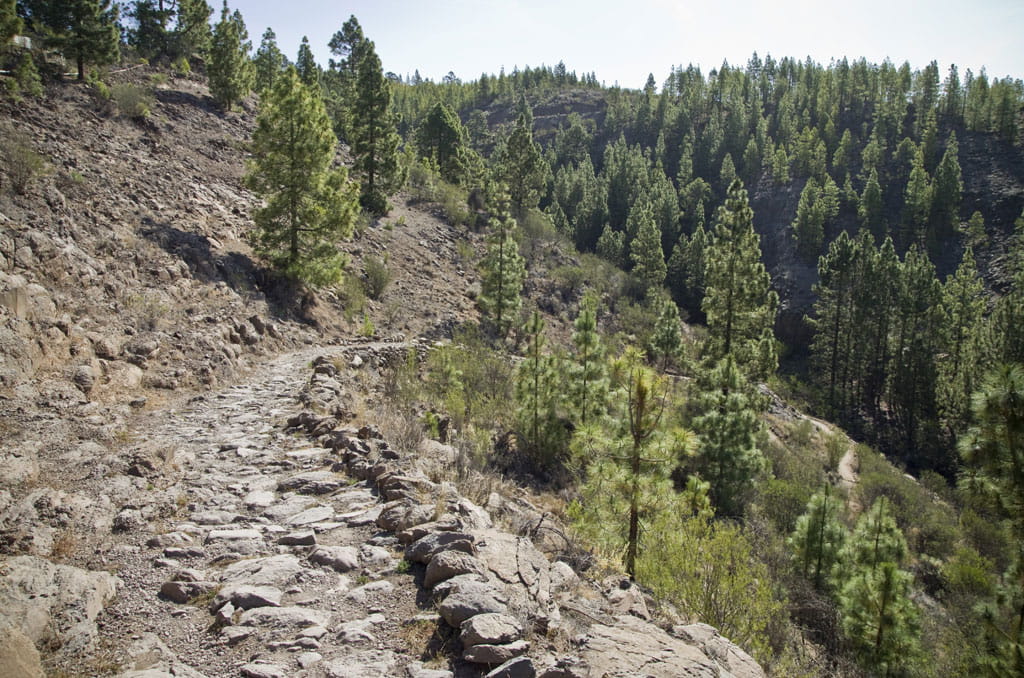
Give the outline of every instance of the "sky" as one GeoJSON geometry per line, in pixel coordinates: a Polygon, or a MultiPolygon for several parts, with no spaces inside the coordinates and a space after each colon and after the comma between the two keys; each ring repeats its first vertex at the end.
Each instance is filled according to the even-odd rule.
{"type": "Polygon", "coordinates": [[[553,66],[561,61],[578,74],[594,72],[604,84],[640,89],[652,73],[660,87],[673,66],[698,65],[706,73],[724,62],[743,67],[752,54],[811,59],[826,66],[834,59],[864,57],[873,63],[889,58],[898,65],[907,60],[915,71],[936,59],[943,79],[951,63],[959,67],[961,78],[968,67],[976,73],[984,66],[990,77],[1024,78],[1024,0],[867,0],[831,2],[821,0],[731,1],[648,0],[567,2],[562,0],[290,0],[229,0],[229,8],[241,10],[255,48],[267,26],[275,30],[280,48],[294,61],[302,36],[307,36],[319,63],[325,67],[330,56],[326,44],[351,14],[356,16],[366,36],[374,41],[384,69],[405,77],[418,69],[422,77],[439,81],[450,71],[466,81],[518,66],[553,66]]]}

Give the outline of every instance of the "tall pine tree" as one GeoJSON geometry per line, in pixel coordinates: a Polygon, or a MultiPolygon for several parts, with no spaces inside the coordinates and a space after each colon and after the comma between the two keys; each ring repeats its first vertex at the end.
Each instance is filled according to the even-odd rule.
{"type": "Polygon", "coordinates": [[[741,181],[737,179],[730,186],[725,205],[719,208],[709,243],[705,249],[705,295],[701,307],[707,318],[708,338],[704,352],[711,365],[729,356],[739,368],[752,379],[762,379],[773,373],[777,367],[773,330],[779,295],[770,288],[770,277],[761,260],[760,240],[753,228],[753,214],[741,181]]]}
{"type": "Polygon", "coordinates": [[[354,168],[361,180],[360,204],[371,214],[379,215],[387,213],[387,196],[404,184],[405,176],[399,161],[399,149],[400,138],[397,132],[394,114],[391,110],[391,83],[385,78],[372,41],[364,41],[360,50],[362,54],[356,70],[356,96],[352,111],[352,125],[354,168]]]}
{"type": "Polygon", "coordinates": [[[210,52],[210,62],[208,67],[209,87],[214,100],[224,109],[229,110],[249,94],[254,84],[255,78],[254,68],[249,56],[251,45],[248,40],[248,34],[239,10],[230,13],[226,0],[224,0],[220,20],[214,28],[210,52]]]}
{"type": "Polygon", "coordinates": [[[525,264],[521,255],[515,238],[516,222],[507,212],[499,211],[490,221],[487,252],[481,263],[481,291],[478,301],[481,311],[487,316],[498,336],[504,338],[516,320],[521,304],[521,292],[525,274],[525,264]]]}
{"type": "Polygon", "coordinates": [[[262,104],[252,142],[252,158],[246,180],[248,186],[264,199],[265,204],[253,213],[257,228],[253,236],[257,252],[268,259],[285,274],[314,286],[336,283],[341,277],[345,259],[336,246],[338,239],[351,236],[356,216],[356,185],[348,180],[344,167],[333,167],[337,142],[320,97],[301,83],[294,68],[289,68],[277,81],[262,104]]]}

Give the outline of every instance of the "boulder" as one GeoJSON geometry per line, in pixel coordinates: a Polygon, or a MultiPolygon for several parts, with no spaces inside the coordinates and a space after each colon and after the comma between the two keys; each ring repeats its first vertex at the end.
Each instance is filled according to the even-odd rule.
{"type": "Polygon", "coordinates": [[[406,559],[415,562],[426,564],[438,553],[448,550],[456,550],[475,555],[474,543],[477,539],[472,535],[460,532],[437,532],[425,536],[409,545],[405,552],[406,559]]]}
{"type": "Polygon", "coordinates": [[[331,471],[312,471],[293,476],[281,481],[276,488],[281,492],[293,491],[303,494],[328,494],[341,488],[346,483],[342,477],[331,471]]]}
{"type": "Polygon", "coordinates": [[[310,553],[309,558],[310,562],[319,565],[326,565],[339,572],[347,572],[355,569],[359,567],[359,558],[357,550],[353,547],[335,546],[318,546],[310,553]]]}
{"type": "Polygon", "coordinates": [[[492,588],[488,586],[489,590],[474,590],[467,588],[461,588],[449,594],[438,607],[439,614],[452,628],[460,628],[463,622],[479,614],[494,613],[506,614],[507,610],[507,605],[498,598],[498,593],[492,588]]]}
{"type": "Polygon", "coordinates": [[[486,644],[475,645],[464,652],[463,656],[465,660],[473,663],[494,665],[503,663],[527,653],[530,646],[526,640],[518,640],[511,643],[498,645],[486,644]]]}
{"type": "Polygon", "coordinates": [[[490,613],[477,615],[465,621],[461,627],[460,640],[464,648],[485,644],[493,645],[509,643],[522,638],[523,628],[517,619],[508,615],[490,613]]]}
{"type": "Polygon", "coordinates": [[[454,550],[440,552],[434,556],[427,565],[422,585],[427,588],[432,588],[437,584],[458,575],[469,574],[486,575],[486,568],[480,560],[473,556],[463,552],[454,550]]]}

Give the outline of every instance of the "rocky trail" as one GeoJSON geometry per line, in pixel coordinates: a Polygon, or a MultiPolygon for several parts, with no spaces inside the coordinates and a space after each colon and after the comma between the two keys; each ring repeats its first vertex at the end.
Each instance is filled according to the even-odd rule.
{"type": "MultiPolygon", "coordinates": [[[[135,678],[226,676],[388,677],[429,678],[491,676],[763,676],[753,659],[705,625],[655,626],[644,593],[621,577],[585,582],[540,539],[536,544],[515,526],[542,524],[546,515],[526,501],[492,492],[482,507],[461,495],[448,472],[458,451],[435,441],[424,441],[417,450],[394,450],[370,422],[355,426],[332,414],[346,410],[346,380],[412,344],[376,342],[327,349],[309,348],[270,359],[235,383],[135,417],[128,429],[133,491],[114,516],[109,537],[96,546],[91,570],[50,564],[53,599],[31,595],[42,559],[27,555],[9,559],[0,597],[10,618],[37,644],[48,634],[55,651],[51,675],[116,675],[135,678]]],[[[113,496],[101,477],[79,494],[113,496]]]]}

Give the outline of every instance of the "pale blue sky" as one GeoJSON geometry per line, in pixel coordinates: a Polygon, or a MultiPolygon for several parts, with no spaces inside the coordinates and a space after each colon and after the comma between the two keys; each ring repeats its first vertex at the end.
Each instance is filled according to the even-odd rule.
{"type": "Polygon", "coordinates": [[[986,66],[990,77],[1024,78],[1024,0],[862,0],[838,3],[819,0],[779,0],[775,2],[650,0],[569,2],[556,0],[290,0],[229,0],[229,6],[242,12],[255,47],[266,27],[275,29],[280,47],[294,60],[302,35],[307,35],[319,62],[325,66],[329,56],[326,43],[352,13],[375,43],[385,70],[404,76],[418,68],[422,76],[439,80],[450,70],[463,79],[476,79],[482,72],[497,73],[500,67],[554,65],[560,60],[579,74],[594,71],[604,83],[640,88],[652,72],[660,87],[673,65],[699,64],[705,72],[725,61],[742,66],[756,49],[760,56],[810,58],[826,66],[832,58],[863,56],[876,63],[888,57],[898,64],[906,60],[916,70],[937,59],[943,79],[951,63],[957,63],[961,73],[986,66]]]}

